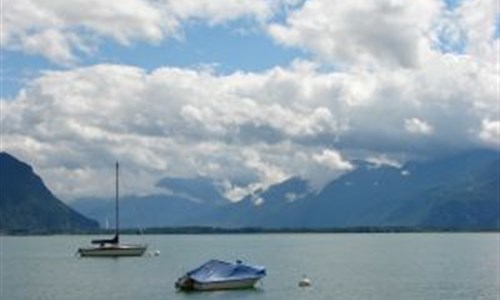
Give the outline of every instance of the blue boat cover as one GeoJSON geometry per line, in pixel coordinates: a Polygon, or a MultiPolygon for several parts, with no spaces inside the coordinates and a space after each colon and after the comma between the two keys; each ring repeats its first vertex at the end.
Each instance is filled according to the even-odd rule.
{"type": "Polygon", "coordinates": [[[188,272],[187,276],[196,281],[202,283],[216,282],[249,279],[260,279],[266,275],[265,267],[259,266],[252,266],[244,264],[240,262],[232,263],[216,260],[211,260],[197,268],[188,272]]]}

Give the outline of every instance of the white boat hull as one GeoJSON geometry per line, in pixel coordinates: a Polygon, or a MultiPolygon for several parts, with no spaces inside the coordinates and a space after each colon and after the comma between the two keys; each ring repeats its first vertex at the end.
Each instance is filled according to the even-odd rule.
{"type": "Polygon", "coordinates": [[[79,253],[81,257],[114,257],[137,256],[142,256],[145,252],[148,246],[144,245],[111,245],[109,246],[98,247],[82,248],[78,249],[78,253],[79,253]]]}
{"type": "Polygon", "coordinates": [[[255,284],[262,278],[249,278],[236,280],[232,280],[209,282],[200,282],[193,280],[187,276],[185,276],[178,279],[176,283],[176,288],[181,290],[188,291],[208,291],[223,290],[246,289],[250,289],[255,287],[255,284]]]}
{"type": "Polygon", "coordinates": [[[261,278],[252,278],[248,279],[229,281],[214,282],[206,283],[194,282],[193,287],[194,290],[203,291],[227,290],[240,289],[247,289],[254,288],[256,283],[261,278]]]}

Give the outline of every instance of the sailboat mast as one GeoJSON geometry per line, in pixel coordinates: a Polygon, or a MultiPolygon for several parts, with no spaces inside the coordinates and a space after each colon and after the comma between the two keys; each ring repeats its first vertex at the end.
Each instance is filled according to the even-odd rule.
{"type": "Polygon", "coordinates": [[[116,162],[116,184],[115,203],[115,211],[116,221],[115,220],[116,227],[116,233],[115,233],[117,241],[118,243],[119,229],[119,203],[118,205],[119,197],[119,164],[120,163],[116,162]]]}

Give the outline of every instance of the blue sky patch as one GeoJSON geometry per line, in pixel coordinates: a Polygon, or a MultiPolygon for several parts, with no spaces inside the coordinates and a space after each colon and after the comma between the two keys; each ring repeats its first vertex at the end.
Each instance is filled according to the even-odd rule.
{"type": "MultiPolygon", "coordinates": [[[[169,67],[194,68],[204,66],[210,66],[216,72],[222,74],[229,74],[237,71],[258,72],[266,70],[276,66],[285,66],[297,58],[304,58],[308,56],[302,51],[297,49],[285,48],[274,43],[270,37],[264,34],[256,28],[244,31],[245,24],[241,21],[222,26],[210,26],[193,22],[186,27],[182,39],[169,38],[156,45],[143,42],[134,43],[129,46],[124,46],[109,39],[101,40],[98,51],[93,56],[77,52],[80,66],[84,66],[102,63],[133,65],[150,71],[162,67],[169,67]]],[[[66,68],[57,65],[40,56],[11,51],[4,51],[3,74],[2,84],[3,88],[2,98],[10,98],[15,96],[27,79],[35,77],[41,70],[57,70],[66,68]]]]}
{"type": "Polygon", "coordinates": [[[215,70],[224,74],[239,71],[259,72],[277,66],[287,65],[294,59],[304,55],[301,51],[293,49],[286,49],[275,45],[269,37],[252,32],[241,33],[231,27],[223,26],[210,27],[197,24],[193,24],[185,30],[183,39],[169,39],[156,46],[144,43],[136,44],[130,47],[123,47],[114,43],[107,43],[101,47],[100,59],[107,62],[135,65],[150,70],[165,66],[186,67],[209,65],[215,66],[215,70]]]}
{"type": "Polygon", "coordinates": [[[15,51],[5,50],[2,49],[2,76],[1,80],[2,90],[1,99],[9,99],[15,97],[21,88],[25,87],[27,83],[38,76],[42,70],[59,70],[63,68],[54,64],[42,57],[37,55],[30,55],[15,51]]]}

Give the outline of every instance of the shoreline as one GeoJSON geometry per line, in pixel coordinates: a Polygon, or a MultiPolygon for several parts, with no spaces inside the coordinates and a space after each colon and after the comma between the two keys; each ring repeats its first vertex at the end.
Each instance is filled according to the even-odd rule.
{"type": "MultiPolygon", "coordinates": [[[[187,226],[185,227],[156,227],[141,229],[131,229],[131,228],[120,230],[120,234],[129,235],[166,235],[189,234],[195,235],[216,234],[304,234],[319,233],[330,234],[335,233],[339,234],[352,233],[363,233],[361,234],[371,233],[375,234],[380,233],[500,233],[500,228],[436,228],[387,226],[378,227],[362,226],[357,227],[327,228],[270,228],[252,227],[230,228],[203,226],[187,226]]],[[[114,230],[108,229],[74,230],[28,230],[20,229],[18,230],[0,231],[0,236],[33,236],[56,235],[105,235],[114,234],[114,230]]]]}

